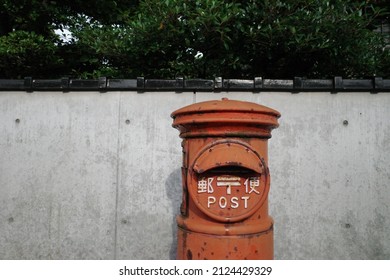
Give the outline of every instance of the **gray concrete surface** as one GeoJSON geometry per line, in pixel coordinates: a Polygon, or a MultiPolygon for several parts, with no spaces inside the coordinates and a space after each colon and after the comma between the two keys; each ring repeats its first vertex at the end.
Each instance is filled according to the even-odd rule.
{"type": "Polygon", "coordinates": [[[366,92],[333,94],[322,92],[292,94],[288,92],[264,92],[257,94],[248,92],[222,93],[200,92],[196,93],[146,92],[141,94],[134,92],[32,92],[0,92],[0,259],[174,259],[176,233],[175,216],[178,212],[181,198],[181,141],[176,130],[171,127],[170,112],[192,103],[225,97],[259,103],[281,111],[280,127],[274,131],[269,143],[269,162],[271,175],[270,212],[275,221],[275,259],[390,259],[390,93],[371,94],[366,92]]]}

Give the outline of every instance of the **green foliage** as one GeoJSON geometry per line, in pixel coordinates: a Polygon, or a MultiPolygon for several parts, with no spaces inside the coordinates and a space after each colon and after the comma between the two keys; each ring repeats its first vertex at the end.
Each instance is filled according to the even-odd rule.
{"type": "Polygon", "coordinates": [[[369,28],[375,16],[382,11],[365,2],[337,0],[331,1],[300,1],[266,1],[262,2],[252,1],[246,10],[247,18],[255,19],[249,32],[245,47],[249,48],[248,52],[253,53],[253,72],[285,77],[298,76],[305,76],[322,77],[338,75],[348,77],[356,77],[369,76],[376,73],[378,55],[383,46],[380,35],[369,28]],[[261,51],[256,55],[257,50],[261,51]]]}
{"type": "Polygon", "coordinates": [[[337,0],[329,1],[310,0],[270,1],[236,1],[227,3],[223,1],[209,0],[187,1],[162,1],[157,4],[152,1],[144,0],[139,8],[138,16],[130,25],[133,33],[132,50],[135,60],[141,62],[136,65],[140,75],[171,77],[179,75],[194,77],[248,77],[259,76],[284,78],[296,76],[325,77],[337,75],[348,77],[360,77],[378,74],[379,65],[383,62],[383,42],[380,34],[373,32],[373,19],[381,14],[382,10],[366,2],[337,0]]]}
{"type": "Polygon", "coordinates": [[[76,1],[64,0],[60,2],[54,1],[0,0],[0,4],[4,9],[0,11],[0,77],[12,78],[28,75],[32,76],[57,77],[66,75],[87,78],[102,76],[122,78],[133,78],[139,76],[166,78],[180,76],[202,78],[212,78],[217,76],[241,78],[252,78],[256,76],[280,78],[291,78],[295,76],[305,76],[309,78],[324,78],[337,75],[358,78],[375,75],[389,77],[390,56],[384,36],[374,31],[378,20],[385,20],[390,10],[389,1],[337,0],[256,0],[240,1],[198,0],[128,1],[122,0],[76,1]],[[73,37],[68,41],[62,41],[53,31],[58,28],[69,29],[73,37]]]}
{"type": "Polygon", "coordinates": [[[171,77],[178,75],[183,75],[189,77],[212,77],[218,75],[225,74],[226,69],[239,69],[239,58],[235,50],[241,26],[242,10],[239,3],[225,3],[224,1],[206,0],[198,1],[162,1],[157,4],[152,1],[143,1],[135,20],[130,23],[131,37],[133,38],[129,43],[133,60],[136,64],[135,68],[139,75],[171,77]]]}
{"type": "MultiPolygon", "coordinates": [[[[80,76],[85,78],[89,77],[104,76],[122,78],[132,76],[130,67],[132,64],[128,57],[131,51],[126,44],[129,40],[128,32],[126,27],[118,24],[114,25],[102,25],[97,22],[93,23],[85,19],[79,19],[78,23],[70,27],[73,35],[76,39],[71,45],[78,49],[76,61],[83,62],[77,67],[73,67],[74,75],[80,76]]],[[[73,56],[76,53],[72,52],[73,56]]]]}
{"type": "Polygon", "coordinates": [[[6,77],[19,78],[33,74],[34,74],[34,77],[46,77],[50,76],[52,71],[58,69],[61,63],[61,58],[57,55],[55,46],[52,41],[48,40],[41,35],[38,35],[33,32],[20,31],[16,31],[4,36],[0,37],[0,73],[6,77]]]}

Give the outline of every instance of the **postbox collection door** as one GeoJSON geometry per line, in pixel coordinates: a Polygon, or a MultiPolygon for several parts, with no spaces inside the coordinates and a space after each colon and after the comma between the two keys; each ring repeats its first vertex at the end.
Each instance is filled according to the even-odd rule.
{"type": "Polygon", "coordinates": [[[261,206],[266,199],[269,189],[269,180],[268,169],[264,161],[250,146],[243,142],[239,141],[229,141],[218,141],[208,146],[199,153],[189,170],[188,183],[188,189],[189,193],[196,205],[204,214],[213,219],[220,222],[235,222],[243,220],[254,214],[261,206]]]}

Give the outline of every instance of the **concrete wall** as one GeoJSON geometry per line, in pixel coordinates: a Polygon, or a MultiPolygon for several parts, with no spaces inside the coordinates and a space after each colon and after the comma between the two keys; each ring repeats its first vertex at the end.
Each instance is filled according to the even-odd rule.
{"type": "Polygon", "coordinates": [[[171,127],[170,112],[192,103],[225,97],[259,103],[281,111],[280,127],[274,131],[269,143],[269,162],[271,175],[270,212],[275,221],[275,259],[390,259],[390,94],[312,92],[293,94],[286,92],[264,92],[257,94],[248,92],[220,93],[200,92],[196,93],[148,92],[140,94],[135,92],[68,92],[0,92],[0,259],[169,259],[175,257],[175,216],[178,212],[181,198],[181,151],[179,133],[171,127]]]}

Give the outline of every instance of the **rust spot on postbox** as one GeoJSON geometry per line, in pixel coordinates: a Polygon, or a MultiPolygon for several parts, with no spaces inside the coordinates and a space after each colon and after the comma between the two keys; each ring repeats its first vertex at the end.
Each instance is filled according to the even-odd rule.
{"type": "Polygon", "coordinates": [[[279,112],[264,106],[254,103],[230,100],[225,98],[220,101],[211,101],[194,104],[180,109],[172,113],[174,127],[180,131],[180,136],[185,143],[183,152],[186,174],[183,174],[183,193],[188,194],[183,196],[182,205],[186,205],[187,211],[177,217],[178,231],[178,244],[177,259],[273,259],[273,220],[268,214],[268,194],[270,186],[270,177],[268,169],[267,139],[271,137],[271,130],[278,126],[277,120],[280,116],[279,112]]]}

